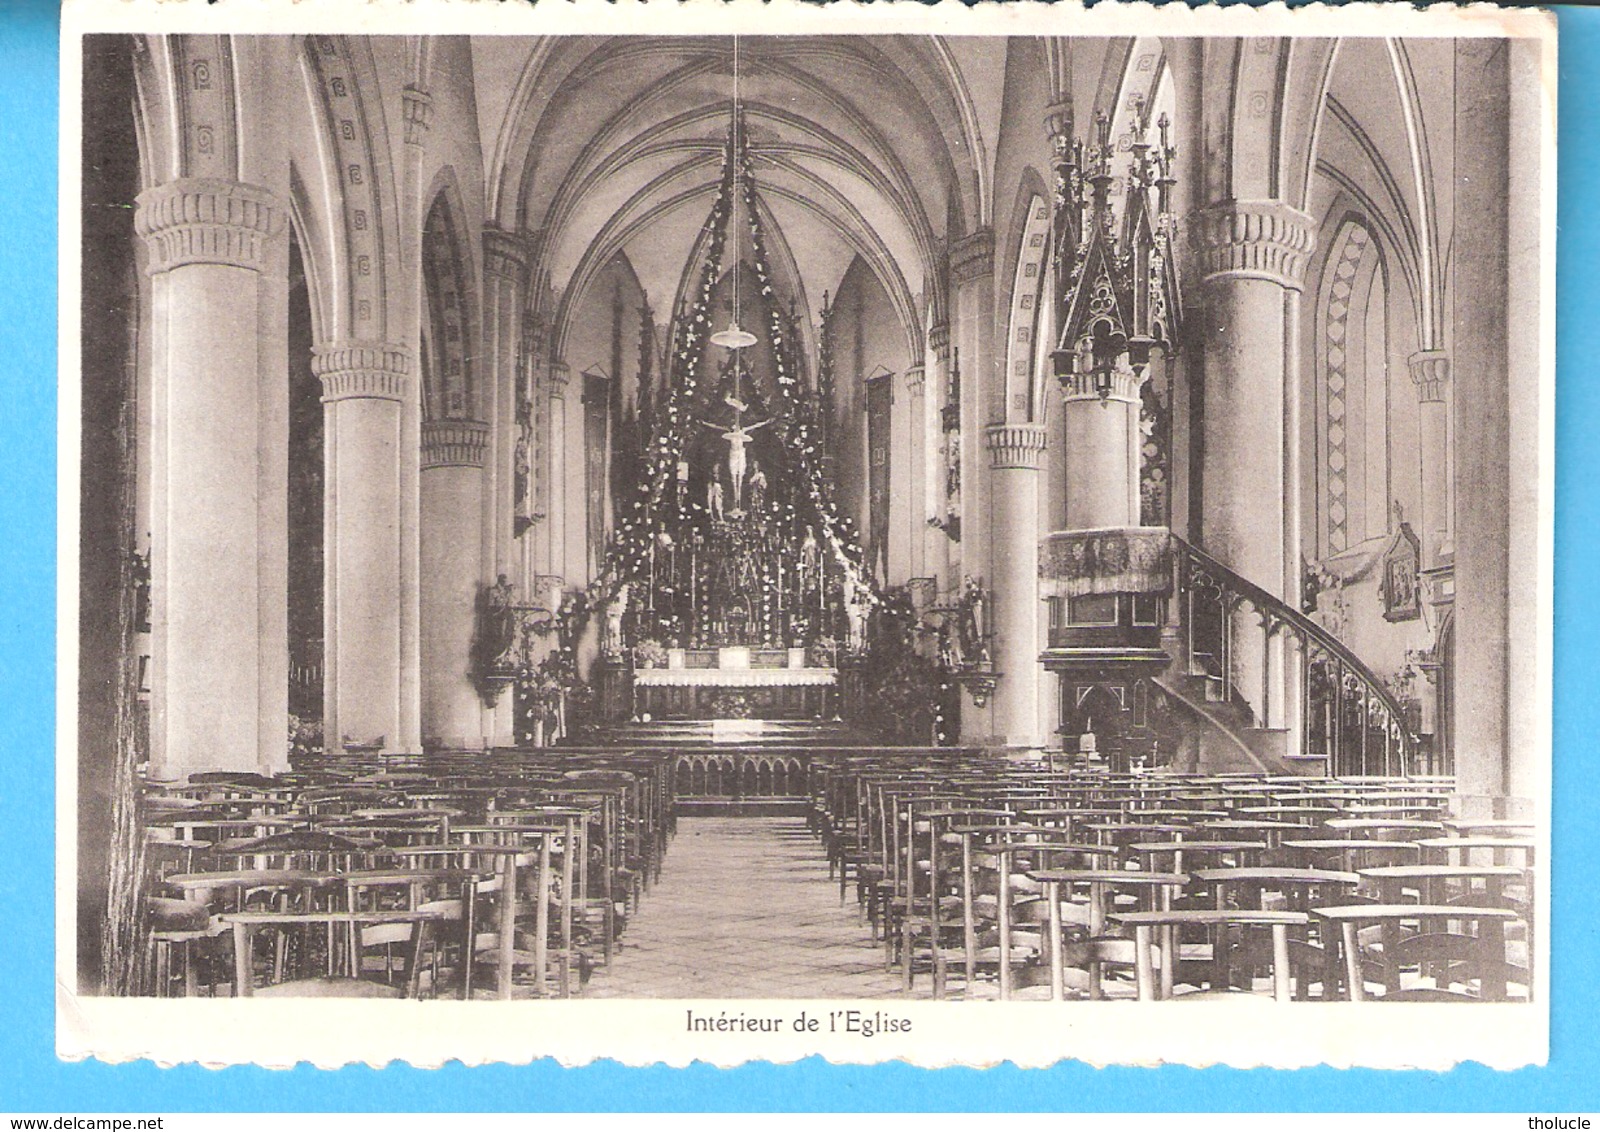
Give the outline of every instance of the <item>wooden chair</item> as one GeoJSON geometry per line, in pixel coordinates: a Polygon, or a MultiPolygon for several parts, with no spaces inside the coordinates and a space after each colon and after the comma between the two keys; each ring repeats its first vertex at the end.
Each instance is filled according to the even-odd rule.
{"type": "MultiPolygon", "coordinates": [[[[181,984],[183,997],[196,997],[200,992],[202,959],[215,957],[198,954],[226,932],[225,926],[212,920],[208,905],[200,901],[150,896],[146,901],[149,923],[150,967],[154,994],[158,997],[171,997],[175,977],[181,984]],[[179,965],[175,976],[173,969],[174,957],[179,965]]],[[[214,988],[215,980],[207,980],[209,987],[214,988]]]]}

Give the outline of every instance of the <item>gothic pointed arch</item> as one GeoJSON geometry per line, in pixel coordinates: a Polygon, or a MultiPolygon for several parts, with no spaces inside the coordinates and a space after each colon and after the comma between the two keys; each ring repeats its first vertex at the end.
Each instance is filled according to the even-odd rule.
{"type": "Polygon", "coordinates": [[[483,391],[470,344],[477,340],[476,293],[470,282],[476,277],[471,262],[471,247],[460,219],[464,213],[453,169],[442,169],[424,214],[421,257],[424,310],[421,367],[423,420],[428,421],[452,419],[483,420],[483,391]]]}
{"type": "Polygon", "coordinates": [[[376,80],[370,42],[358,37],[314,34],[301,40],[301,59],[315,119],[323,137],[322,151],[326,156],[315,191],[331,202],[329,224],[335,258],[345,265],[344,286],[337,289],[326,329],[328,340],[381,342],[392,336],[391,326],[400,316],[391,306],[399,302],[400,289],[391,283],[400,276],[398,227],[399,213],[392,158],[379,107],[368,104],[381,85],[376,80]]]}
{"type": "Polygon", "coordinates": [[[1382,308],[1387,276],[1382,248],[1365,219],[1357,214],[1346,214],[1335,227],[1316,293],[1316,372],[1317,524],[1322,556],[1337,555],[1388,529],[1387,392],[1387,320],[1382,308]]]}
{"type": "Polygon", "coordinates": [[[1032,166],[1023,171],[1016,195],[1016,206],[1012,209],[1013,231],[1008,235],[1002,264],[1012,267],[1008,301],[1003,374],[1007,420],[1042,423],[1045,415],[1044,382],[1048,374],[1048,342],[1041,348],[1041,341],[1049,336],[1048,259],[1050,252],[1051,209],[1044,180],[1032,166]]]}

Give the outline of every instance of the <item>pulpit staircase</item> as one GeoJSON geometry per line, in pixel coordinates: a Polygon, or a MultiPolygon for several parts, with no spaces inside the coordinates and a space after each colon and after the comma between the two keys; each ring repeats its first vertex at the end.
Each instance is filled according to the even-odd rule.
{"type": "Polygon", "coordinates": [[[1322,625],[1176,535],[1172,536],[1177,617],[1166,642],[1171,663],[1155,680],[1200,726],[1187,756],[1196,766],[1215,772],[1239,771],[1305,775],[1416,774],[1421,745],[1404,710],[1377,676],[1353,651],[1322,625]],[[1236,679],[1240,650],[1253,649],[1262,672],[1273,649],[1295,668],[1300,727],[1266,727],[1260,707],[1274,685],[1265,678],[1260,688],[1242,689],[1236,679]],[[1260,636],[1253,640],[1240,639],[1241,623],[1260,636]]]}

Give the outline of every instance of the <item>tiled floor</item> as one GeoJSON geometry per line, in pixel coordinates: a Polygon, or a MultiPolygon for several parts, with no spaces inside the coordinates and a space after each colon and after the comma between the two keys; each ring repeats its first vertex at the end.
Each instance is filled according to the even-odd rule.
{"type": "Polygon", "coordinates": [[[821,846],[798,818],[681,818],[658,883],[649,890],[622,938],[623,946],[608,969],[596,970],[583,994],[588,998],[877,998],[901,996],[900,974],[884,970],[884,953],[857,918],[853,891],[844,906],[839,903],[837,882],[830,879],[821,846]]]}

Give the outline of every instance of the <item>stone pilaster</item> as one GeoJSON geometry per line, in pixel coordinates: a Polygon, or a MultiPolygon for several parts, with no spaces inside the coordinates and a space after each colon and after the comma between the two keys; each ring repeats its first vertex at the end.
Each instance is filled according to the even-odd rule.
{"type": "Polygon", "coordinates": [[[993,738],[1012,747],[1036,747],[1044,745],[1040,727],[1039,694],[1042,672],[1039,637],[1040,603],[1037,580],[1039,475],[1047,442],[1047,429],[1034,423],[992,425],[984,433],[993,475],[991,494],[994,608],[994,665],[1001,675],[993,701],[993,738]]]}
{"type": "Polygon", "coordinates": [[[1449,404],[1450,358],[1445,351],[1432,350],[1415,353],[1408,359],[1410,375],[1418,394],[1422,479],[1421,514],[1418,521],[1421,530],[1425,568],[1439,567],[1452,552],[1450,483],[1453,459],[1449,404]]]}
{"type": "Polygon", "coordinates": [[[420,736],[407,734],[403,671],[405,533],[410,526],[405,517],[402,464],[415,458],[405,443],[405,406],[413,396],[410,352],[398,343],[342,340],[314,349],[312,369],[323,385],[327,480],[326,484],[325,663],[324,728],[329,750],[348,743],[381,743],[386,750],[415,750],[420,736]]]}
{"type": "Polygon", "coordinates": [[[150,276],[152,662],[151,769],[155,778],[179,778],[205,769],[275,773],[287,767],[287,517],[280,503],[287,493],[287,210],[264,188],[222,180],[183,179],[140,194],[134,226],[147,245],[150,276]]]}

